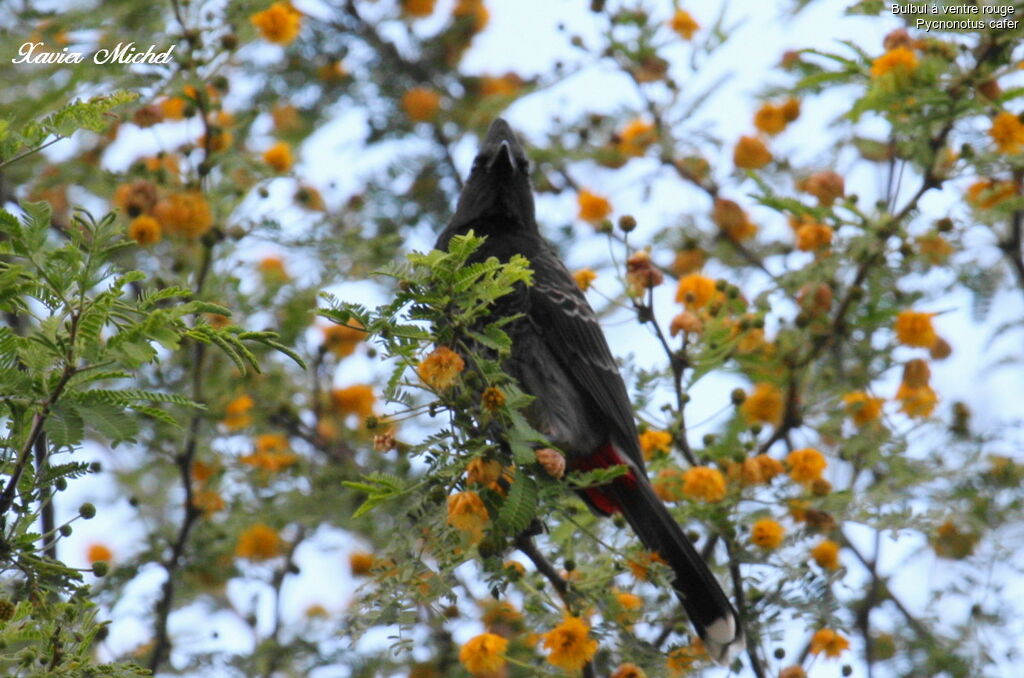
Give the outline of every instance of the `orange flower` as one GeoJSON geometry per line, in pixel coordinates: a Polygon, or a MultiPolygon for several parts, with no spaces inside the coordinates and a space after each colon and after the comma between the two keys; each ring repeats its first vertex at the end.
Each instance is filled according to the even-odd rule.
{"type": "Polygon", "coordinates": [[[235,550],[235,556],[255,561],[262,561],[278,556],[282,549],[282,542],[277,530],[263,523],[257,523],[246,529],[239,537],[235,550]]]}
{"type": "Polygon", "coordinates": [[[642,156],[650,145],[655,141],[657,137],[654,124],[638,118],[629,122],[619,133],[620,140],[618,145],[619,151],[628,156],[642,156]]]}
{"type": "Polygon", "coordinates": [[[456,4],[451,13],[458,19],[465,17],[469,17],[473,20],[471,25],[474,33],[479,33],[487,26],[490,16],[488,11],[482,0],[457,0],[456,4]]]}
{"type": "Polygon", "coordinates": [[[353,551],[349,556],[349,564],[350,570],[353,576],[365,576],[369,574],[375,562],[375,558],[373,554],[365,551],[353,551]]]}
{"type": "Polygon", "coordinates": [[[673,272],[678,276],[682,276],[700,270],[705,263],[706,255],[704,251],[696,247],[687,247],[677,252],[672,267],[673,272]]]}
{"type": "Polygon", "coordinates": [[[686,470],[683,475],[683,493],[692,498],[708,502],[718,502],[726,497],[726,487],[725,478],[719,470],[704,466],[698,466],[686,470]]]}
{"type": "Polygon", "coordinates": [[[440,96],[436,91],[422,87],[417,87],[406,91],[401,100],[401,105],[407,117],[414,122],[424,122],[433,119],[437,114],[440,108],[440,96]]]}
{"type": "Polygon", "coordinates": [[[626,277],[628,293],[634,296],[639,296],[644,290],[659,286],[664,280],[664,276],[651,259],[648,250],[639,250],[628,258],[626,264],[627,272],[626,277]]]}
{"type": "Polygon", "coordinates": [[[535,451],[535,457],[537,462],[545,471],[549,475],[557,479],[564,477],[566,466],[566,461],[564,456],[556,450],[549,448],[540,448],[535,451]]]}
{"type": "Polygon", "coordinates": [[[282,434],[264,434],[257,437],[255,441],[255,452],[240,458],[241,463],[273,473],[277,473],[294,464],[298,461],[298,456],[290,451],[287,437],[282,434]]]}
{"type": "Polygon", "coordinates": [[[944,263],[954,251],[953,246],[945,239],[941,236],[936,234],[924,234],[926,235],[917,236],[915,240],[919,254],[929,263],[935,265],[944,263]]]}
{"type": "Polygon", "coordinates": [[[323,328],[324,339],[323,344],[324,348],[338,358],[345,358],[353,353],[359,343],[365,340],[367,335],[358,322],[351,319],[347,322],[353,326],[341,325],[330,325],[323,328]]]}
{"type": "Polygon", "coordinates": [[[678,285],[675,300],[690,309],[699,309],[706,305],[712,298],[716,290],[716,284],[714,280],[705,276],[696,273],[692,273],[680,279],[678,285]]]}
{"type": "Polygon", "coordinates": [[[839,545],[835,542],[831,540],[825,539],[813,548],[810,553],[814,561],[822,568],[830,571],[834,571],[838,569],[840,565],[839,560],[839,545]]]}
{"type": "Polygon", "coordinates": [[[792,665],[781,670],[778,678],[807,678],[806,672],[800,665],[792,665]]]}
{"type": "Polygon", "coordinates": [[[467,483],[489,486],[498,481],[501,476],[503,468],[501,463],[495,459],[487,459],[480,457],[476,457],[467,465],[466,474],[467,483]]]}
{"type": "Polygon", "coordinates": [[[504,657],[508,644],[508,640],[499,635],[491,633],[483,633],[472,638],[460,648],[459,660],[472,675],[491,675],[503,668],[506,662],[504,657]]]}
{"type": "Polygon", "coordinates": [[[297,187],[294,197],[295,202],[302,207],[309,210],[322,212],[326,210],[326,206],[320,193],[315,187],[307,184],[302,184],[297,187]]]}
{"type": "Polygon", "coordinates": [[[489,520],[489,515],[486,507],[477,493],[472,491],[464,491],[449,496],[447,502],[447,520],[448,524],[463,532],[475,543],[482,539],[484,528],[489,520]]]}
{"type": "Polygon", "coordinates": [[[515,73],[511,72],[499,77],[491,76],[485,76],[481,78],[480,85],[480,94],[484,97],[500,96],[507,97],[515,95],[523,87],[523,80],[515,73]]]}
{"type": "Polygon", "coordinates": [[[671,651],[666,658],[666,664],[669,674],[673,678],[678,678],[689,673],[694,663],[701,660],[705,660],[709,657],[701,639],[697,638],[692,641],[690,645],[679,647],[671,651]]]}
{"type": "Polygon", "coordinates": [[[234,136],[230,131],[215,127],[211,127],[209,133],[201,135],[197,140],[197,146],[204,148],[208,148],[211,153],[219,152],[231,147],[234,140],[234,136]]]}
{"type": "Polygon", "coordinates": [[[275,44],[288,45],[297,37],[301,27],[302,15],[287,2],[276,2],[267,9],[250,16],[250,21],[264,39],[275,44]]]}
{"type": "Polygon", "coordinates": [[[102,543],[93,543],[87,548],[86,557],[89,563],[93,564],[100,561],[109,563],[113,558],[113,553],[111,549],[102,543]]]}
{"type": "Polygon", "coordinates": [[[375,397],[372,387],[366,384],[356,384],[347,387],[331,390],[330,397],[332,408],[336,413],[343,416],[353,414],[363,418],[372,415],[375,402],[375,397]]]}
{"type": "Polygon", "coordinates": [[[741,136],[734,149],[733,160],[736,167],[741,169],[754,170],[759,169],[772,161],[772,155],[762,140],[753,136],[741,136]]]}
{"type": "Polygon", "coordinates": [[[926,417],[931,415],[937,405],[938,397],[932,388],[927,385],[916,387],[909,386],[905,381],[899,387],[896,396],[896,400],[900,401],[901,405],[900,411],[913,418],[926,417]]]}
{"type": "Polygon", "coordinates": [[[338,82],[347,77],[348,72],[343,63],[337,60],[332,60],[317,69],[317,76],[321,81],[329,83],[338,82]]]}
{"type": "Polygon", "coordinates": [[[777,387],[770,383],[762,382],[755,384],[752,392],[748,394],[740,408],[743,415],[750,421],[767,423],[777,425],[781,420],[783,409],[783,395],[777,387]]]}
{"type": "Polygon", "coordinates": [[[648,580],[650,567],[654,563],[659,563],[665,566],[666,562],[657,552],[644,552],[636,557],[627,560],[627,565],[633,575],[637,580],[644,581],[648,580]]]}
{"type": "Polygon", "coordinates": [[[145,180],[139,180],[129,183],[121,184],[116,188],[111,202],[117,207],[123,210],[132,218],[148,212],[153,208],[157,201],[157,188],[153,183],[145,180]]]}
{"type": "Polygon", "coordinates": [[[639,444],[645,459],[650,460],[657,453],[661,454],[670,452],[672,441],[672,435],[667,432],[658,430],[648,429],[639,435],[639,444]]]}
{"type": "Polygon", "coordinates": [[[950,521],[944,521],[929,538],[929,542],[938,557],[949,559],[960,560],[966,558],[972,554],[979,539],[978,535],[963,531],[950,521]]]}
{"type": "Polygon", "coordinates": [[[294,161],[290,145],[282,141],[278,141],[265,151],[262,156],[264,162],[277,172],[282,173],[289,171],[293,165],[294,161]]]}
{"type": "Polygon", "coordinates": [[[612,207],[609,201],[605,198],[584,189],[579,192],[577,198],[579,209],[578,217],[582,220],[594,224],[598,224],[608,217],[612,211],[612,207]]]}
{"type": "Polygon", "coordinates": [[[638,665],[631,663],[626,663],[619,665],[610,677],[611,678],[647,678],[647,674],[638,665]]]}
{"type": "Polygon", "coordinates": [[[843,400],[847,415],[859,426],[863,426],[871,422],[876,420],[880,417],[884,400],[883,398],[874,397],[862,391],[848,393],[843,396],[843,400]]]}
{"type": "Polygon", "coordinates": [[[435,0],[401,0],[402,12],[407,15],[418,18],[430,16],[434,10],[435,0]]]}
{"type": "Polygon", "coordinates": [[[162,236],[160,225],[155,218],[145,215],[135,217],[128,226],[128,235],[140,245],[145,246],[151,245],[160,241],[162,236]]]}
{"type": "Polygon", "coordinates": [[[849,648],[849,641],[844,637],[835,631],[828,629],[822,629],[814,633],[811,643],[810,654],[818,654],[825,653],[827,657],[836,658],[849,648]]]}
{"type": "Polygon", "coordinates": [[[1018,193],[1013,181],[995,181],[991,179],[983,178],[969,186],[966,193],[966,201],[977,209],[990,209],[1013,197],[1018,193]]]}
{"type": "Polygon", "coordinates": [[[798,183],[797,188],[817,198],[820,206],[831,206],[839,198],[845,196],[845,183],[842,176],[832,170],[825,170],[814,173],[798,183]]]}
{"type": "Polygon", "coordinates": [[[227,505],[224,499],[217,490],[203,489],[194,491],[192,497],[192,506],[196,509],[202,512],[203,516],[209,516],[224,509],[227,505]]]}
{"type": "Polygon", "coordinates": [[[561,624],[542,636],[542,645],[548,652],[548,662],[567,671],[578,671],[594,657],[598,647],[597,641],[589,638],[590,627],[580,618],[566,615],[561,624]]]}
{"type": "Polygon", "coordinates": [[[935,313],[916,312],[911,310],[904,310],[899,313],[894,324],[897,340],[904,345],[915,347],[931,348],[937,342],[938,337],[932,325],[931,319],[935,313]]]}
{"type": "Polygon", "coordinates": [[[257,265],[257,269],[263,277],[265,281],[278,284],[288,282],[290,278],[285,267],[284,262],[279,256],[269,256],[261,259],[257,265]]]}
{"type": "Polygon", "coordinates": [[[659,471],[652,484],[655,493],[662,501],[669,502],[674,502],[681,501],[684,497],[685,475],[675,468],[666,468],[659,471]]]}
{"type": "Polygon", "coordinates": [[[759,465],[761,476],[766,483],[784,472],[784,468],[781,462],[767,454],[760,454],[754,457],[754,461],[759,465]]]}
{"type": "Polygon", "coordinates": [[[761,470],[760,464],[753,458],[747,458],[740,462],[730,462],[727,467],[726,474],[729,480],[734,482],[738,481],[741,485],[746,486],[761,484],[764,480],[761,470]]]}
{"type": "Polygon", "coordinates": [[[417,367],[417,372],[422,380],[429,386],[438,390],[446,389],[454,384],[458,376],[464,369],[465,363],[459,354],[444,346],[440,346],[428,355],[417,367]]]}
{"type": "Polygon", "coordinates": [[[794,98],[790,98],[781,105],[783,116],[787,123],[793,122],[799,118],[801,110],[801,106],[800,101],[794,98]]]}
{"type": "Polygon", "coordinates": [[[1024,124],[1017,115],[1004,111],[996,116],[988,133],[995,143],[999,151],[1004,154],[1015,154],[1019,153],[1024,142],[1024,124]]]}
{"type": "Polygon", "coordinates": [[[810,483],[821,478],[822,473],[828,465],[827,461],[819,451],[813,448],[804,448],[790,452],[786,459],[786,464],[789,468],[789,475],[796,483],[810,483]]]}
{"type": "Polygon", "coordinates": [[[170,195],[156,203],[153,209],[153,214],[163,229],[170,233],[193,239],[201,236],[208,232],[213,225],[213,216],[209,205],[202,193],[194,190],[170,195]]]}
{"type": "Polygon", "coordinates": [[[497,387],[491,386],[484,390],[481,396],[481,403],[485,410],[491,412],[495,412],[505,405],[506,398],[503,392],[497,387]]]}
{"type": "Polygon", "coordinates": [[[715,201],[712,213],[712,220],[727,237],[733,241],[740,242],[747,240],[756,235],[757,226],[751,222],[746,212],[735,201],[719,198],[715,201]]]}
{"type": "Polygon", "coordinates": [[[159,103],[160,111],[164,119],[169,120],[179,120],[183,119],[186,108],[186,104],[185,100],[179,97],[170,97],[161,100],[159,103]]]}
{"type": "Polygon", "coordinates": [[[283,105],[275,105],[271,110],[271,115],[274,125],[274,129],[278,131],[288,131],[299,127],[299,113],[297,108],[293,105],[289,104],[283,105]]]}
{"type": "Polygon", "coordinates": [[[833,236],[833,228],[819,223],[805,223],[799,227],[796,233],[796,245],[798,250],[805,251],[815,251],[824,248],[831,244],[833,236]]]}
{"type": "Polygon", "coordinates": [[[681,9],[677,9],[670,20],[669,25],[672,30],[681,36],[684,40],[690,40],[700,27],[698,23],[688,11],[681,9]]]}
{"type": "Polygon", "coordinates": [[[252,422],[252,418],[249,412],[255,404],[253,400],[248,394],[243,394],[230,402],[225,409],[225,417],[220,423],[229,431],[236,431],[248,427],[252,422]]]}
{"type": "Polygon", "coordinates": [[[670,335],[674,337],[681,332],[700,334],[703,330],[703,322],[699,316],[695,313],[690,311],[685,311],[674,316],[670,323],[670,335]]]}
{"type": "Polygon", "coordinates": [[[778,548],[782,544],[785,534],[785,530],[780,524],[773,520],[769,519],[761,519],[754,523],[751,530],[751,543],[765,550],[773,550],[778,548]]]}
{"type": "Polygon", "coordinates": [[[919,62],[914,52],[906,47],[900,46],[888,51],[874,60],[871,67],[871,77],[879,78],[891,72],[896,76],[905,76],[917,69],[919,62]]]}
{"type": "Polygon", "coordinates": [[[579,288],[583,291],[587,291],[597,276],[597,273],[587,267],[576,271],[572,274],[574,279],[579,288]]]}
{"type": "Polygon", "coordinates": [[[753,121],[755,127],[762,132],[773,136],[783,131],[787,125],[787,118],[783,108],[780,106],[769,103],[765,103],[756,111],[753,121]]]}

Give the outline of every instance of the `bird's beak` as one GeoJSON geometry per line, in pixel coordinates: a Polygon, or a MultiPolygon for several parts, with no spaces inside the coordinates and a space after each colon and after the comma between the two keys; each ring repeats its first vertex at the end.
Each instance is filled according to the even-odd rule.
{"type": "Polygon", "coordinates": [[[488,171],[494,171],[495,169],[508,170],[514,170],[515,166],[515,160],[511,144],[508,140],[502,140],[488,165],[488,171]]]}
{"type": "Polygon", "coordinates": [[[503,119],[497,117],[491,125],[482,145],[482,152],[488,153],[489,159],[487,166],[488,172],[499,171],[513,172],[516,168],[516,155],[523,155],[519,142],[511,128],[503,119]]]}

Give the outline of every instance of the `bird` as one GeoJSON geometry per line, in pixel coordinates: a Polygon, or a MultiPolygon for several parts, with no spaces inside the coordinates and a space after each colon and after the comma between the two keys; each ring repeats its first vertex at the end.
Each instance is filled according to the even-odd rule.
{"type": "Polygon", "coordinates": [[[551,244],[540,234],[530,176],[530,164],[522,144],[506,120],[496,117],[483,140],[462,189],[453,216],[436,241],[435,249],[446,250],[451,238],[471,232],[486,239],[472,257],[477,262],[493,257],[504,263],[517,254],[528,260],[533,273],[533,283],[499,299],[489,313],[496,317],[519,316],[506,327],[512,346],[503,367],[533,399],[523,413],[532,426],[547,437],[564,456],[567,468],[578,472],[625,465],[626,472],[604,485],[582,489],[579,494],[595,513],[606,516],[621,514],[648,550],[657,554],[673,572],[672,587],[711,657],[719,663],[728,663],[744,642],[740,618],[725,592],[692,543],[654,491],[646,471],[633,412],[626,387],[593,309],[551,244]]]}

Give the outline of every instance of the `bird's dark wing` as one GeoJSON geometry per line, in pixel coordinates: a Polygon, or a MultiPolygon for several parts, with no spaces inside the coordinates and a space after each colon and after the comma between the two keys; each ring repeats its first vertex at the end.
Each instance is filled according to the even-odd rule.
{"type": "Polygon", "coordinates": [[[563,264],[547,245],[530,257],[534,276],[534,283],[529,292],[529,320],[544,339],[546,345],[559,361],[566,372],[576,380],[581,393],[587,394],[615,435],[615,441],[642,470],[645,466],[638,445],[634,416],[626,388],[601,328],[593,311],[582,292],[563,264]]]}

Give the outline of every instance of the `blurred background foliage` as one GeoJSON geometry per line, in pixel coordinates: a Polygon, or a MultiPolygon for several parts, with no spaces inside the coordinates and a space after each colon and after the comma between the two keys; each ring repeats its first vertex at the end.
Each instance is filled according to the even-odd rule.
{"type": "MultiPolygon", "coordinates": [[[[1009,676],[1020,659],[1021,414],[973,417],[970,399],[947,398],[931,373],[986,389],[1019,383],[1024,251],[1020,22],[970,31],[914,30],[914,12],[895,31],[888,4],[841,2],[846,14],[878,25],[873,41],[832,44],[765,55],[752,43],[739,71],[779,60],[746,110],[724,110],[730,79],[708,75],[745,15],[742,4],[593,0],[552,28],[562,54],[534,72],[487,72],[468,56],[492,25],[495,0],[105,1],[4,3],[0,11],[0,204],[0,421],[4,422],[0,516],[0,663],[6,675],[396,676],[687,675],[1009,676]],[[517,267],[458,275],[436,256],[395,267],[413,249],[425,251],[448,218],[482,130],[500,113],[526,132],[542,228],[563,252],[608,328],[635,403],[654,485],[698,541],[740,608],[750,643],[729,669],[711,667],[665,586],[663,571],[616,521],[595,519],[565,486],[600,477],[557,479],[557,458],[529,459],[530,434],[516,417],[525,400],[494,363],[470,355],[450,314],[498,297],[517,267]],[[563,105],[574,83],[597,71],[612,78],[601,111],[563,105]],[[91,54],[123,44],[173,53],[165,64],[94,64],[91,54]],[[26,42],[85,55],[81,63],[11,63],[26,42]],[[535,515],[545,524],[532,547],[515,535],[535,515]],[[435,292],[473,280],[462,306],[435,292]],[[718,120],[747,119],[745,133],[723,135],[718,120]],[[512,439],[512,457],[495,451],[495,429],[512,439]],[[454,359],[433,345],[462,345],[454,359]]],[[[778,27],[821,3],[781,3],[778,27]]],[[[959,20],[942,1],[936,5],[928,20],[959,20]]],[[[497,330],[484,346],[505,350],[497,330]]]]}

